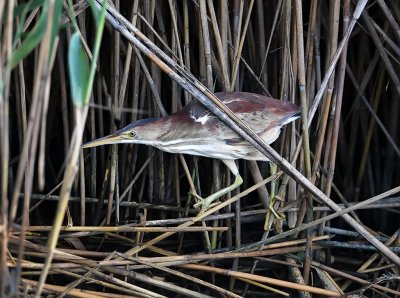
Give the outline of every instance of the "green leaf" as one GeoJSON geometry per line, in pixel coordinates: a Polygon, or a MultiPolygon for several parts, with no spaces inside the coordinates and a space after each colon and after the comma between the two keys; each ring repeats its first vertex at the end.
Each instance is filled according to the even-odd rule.
{"type": "Polygon", "coordinates": [[[14,9],[14,17],[20,16],[24,16],[25,15],[29,12],[33,10],[42,6],[45,0],[35,0],[31,1],[17,5],[14,9]]]}
{"type": "Polygon", "coordinates": [[[92,13],[95,19],[96,24],[100,23],[99,22],[99,18],[100,14],[94,2],[94,0],[88,0],[88,2],[90,6],[92,13]]]}
{"type": "Polygon", "coordinates": [[[27,36],[23,41],[19,48],[14,51],[13,52],[10,63],[12,69],[16,66],[28,55],[33,51],[43,38],[46,28],[47,12],[43,12],[40,17],[39,20],[35,25],[33,29],[29,32],[27,36]]]}
{"type": "MultiPolygon", "coordinates": [[[[41,41],[44,35],[46,30],[47,20],[49,5],[48,1],[40,0],[41,1],[35,0],[37,1],[30,2],[26,5],[18,8],[14,13],[21,13],[22,15],[21,20],[25,20],[26,13],[33,8],[38,8],[43,5],[41,14],[38,21],[35,25],[33,29],[25,34],[26,36],[21,44],[21,46],[13,52],[10,63],[12,69],[16,66],[28,55],[36,48],[41,41]]],[[[55,1],[54,6],[53,17],[51,27],[50,55],[51,55],[58,32],[60,26],[60,22],[62,15],[62,1],[55,1]]],[[[20,38],[22,24],[19,25],[15,38],[20,38]]]]}
{"type": "Polygon", "coordinates": [[[89,71],[87,58],[81,44],[80,36],[79,32],[75,32],[72,36],[70,42],[68,52],[68,58],[69,78],[70,82],[71,92],[73,103],[77,106],[83,106],[87,104],[85,101],[85,94],[88,87],[88,77],[89,71]]]}
{"type": "Polygon", "coordinates": [[[52,52],[54,45],[55,38],[57,37],[60,26],[60,22],[62,17],[62,1],[55,1],[54,6],[53,20],[51,38],[51,49],[50,53],[52,52]]]}

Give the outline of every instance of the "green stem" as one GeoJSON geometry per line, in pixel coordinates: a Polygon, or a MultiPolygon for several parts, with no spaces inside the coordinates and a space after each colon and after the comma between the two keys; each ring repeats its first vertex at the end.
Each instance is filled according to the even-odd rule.
{"type": "Polygon", "coordinates": [[[102,4],[102,8],[97,29],[95,42],[89,78],[84,99],[84,108],[76,106],[76,126],[73,135],[73,139],[70,146],[67,166],[64,175],[64,179],[60,195],[60,200],[58,204],[52,230],[49,237],[48,244],[48,254],[45,261],[36,291],[35,297],[40,297],[42,291],[47,277],[54,254],[61,228],[62,222],[64,218],[70,196],[71,188],[77,172],[77,166],[80,150],[80,146],[84,129],[88,108],[87,104],[90,96],[94,80],[94,76],[96,68],[96,62],[98,58],[105,21],[105,7],[107,0],[103,0],[102,4]]]}

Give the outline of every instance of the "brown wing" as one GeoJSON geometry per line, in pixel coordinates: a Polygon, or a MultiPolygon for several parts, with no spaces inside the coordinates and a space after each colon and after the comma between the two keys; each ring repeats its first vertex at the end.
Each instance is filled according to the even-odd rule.
{"type": "MultiPolygon", "coordinates": [[[[240,117],[243,121],[261,121],[266,120],[269,122],[274,122],[279,125],[285,123],[287,119],[300,113],[300,108],[291,102],[275,99],[258,94],[242,92],[234,92],[228,93],[224,92],[216,93],[215,94],[226,106],[240,117]]],[[[190,103],[177,113],[177,116],[183,120],[183,118],[188,118],[194,120],[203,118],[205,121],[205,116],[209,116],[207,120],[212,124],[216,124],[215,116],[204,106],[197,100],[192,100],[190,103]]]]}
{"type": "Polygon", "coordinates": [[[253,93],[239,92],[234,92],[232,93],[216,93],[216,96],[230,109],[237,114],[247,114],[262,113],[264,117],[272,121],[277,121],[281,124],[285,122],[289,118],[299,114],[301,109],[296,105],[288,101],[280,100],[253,93]]]}
{"type": "MultiPolygon", "coordinates": [[[[237,92],[228,93],[223,92],[214,94],[256,133],[267,140],[266,135],[267,131],[277,128],[286,123],[289,119],[294,118],[299,114],[300,110],[297,106],[289,102],[275,99],[253,93],[237,92]]],[[[199,138],[212,135],[217,138],[223,140],[227,143],[240,143],[245,141],[222,122],[204,106],[198,100],[193,100],[176,114],[174,119],[181,127],[186,126],[186,130],[194,132],[194,130],[199,138]]]]}

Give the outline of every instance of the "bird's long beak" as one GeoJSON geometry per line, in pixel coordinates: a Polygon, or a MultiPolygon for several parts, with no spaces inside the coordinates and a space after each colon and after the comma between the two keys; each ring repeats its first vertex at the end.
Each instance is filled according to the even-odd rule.
{"type": "Polygon", "coordinates": [[[123,141],[122,137],[114,134],[112,134],[92,141],[87,143],[82,146],[83,149],[88,148],[105,145],[116,144],[121,143],[122,139],[123,141]]]}

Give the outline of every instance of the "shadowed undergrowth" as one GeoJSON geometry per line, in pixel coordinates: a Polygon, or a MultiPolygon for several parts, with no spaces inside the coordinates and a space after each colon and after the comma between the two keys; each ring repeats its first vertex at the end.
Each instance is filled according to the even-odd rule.
{"type": "Polygon", "coordinates": [[[339,296],[345,293],[363,293],[368,296],[399,295],[398,267],[348,225],[343,219],[298,183],[300,175],[290,178],[287,171],[266,162],[237,161],[244,182],[241,188],[220,200],[226,202],[203,215],[193,208],[194,198],[188,193],[192,189],[204,197],[230,184],[233,178],[221,161],[199,157],[168,154],[151,147],[130,144],[107,146],[81,150],[82,143],[107,135],[136,120],[173,114],[187,104],[202,85],[214,92],[246,91],[292,101],[302,108],[302,118],[285,128],[273,148],[324,193],[343,208],[355,207],[346,212],[398,255],[399,198],[399,108],[400,8],[392,1],[358,2],[356,7],[350,1],[213,1],[209,0],[153,1],[63,1],[37,0],[33,1],[4,1],[0,3],[0,96],[1,208],[0,219],[1,265],[0,296],[51,295],[82,297],[166,297],[177,296],[200,297],[217,296],[314,295],[339,296]],[[101,2],[108,3],[107,13],[101,9],[101,2]],[[356,205],[374,196],[376,201],[356,205]],[[187,81],[184,89],[175,80],[187,81]]]}

